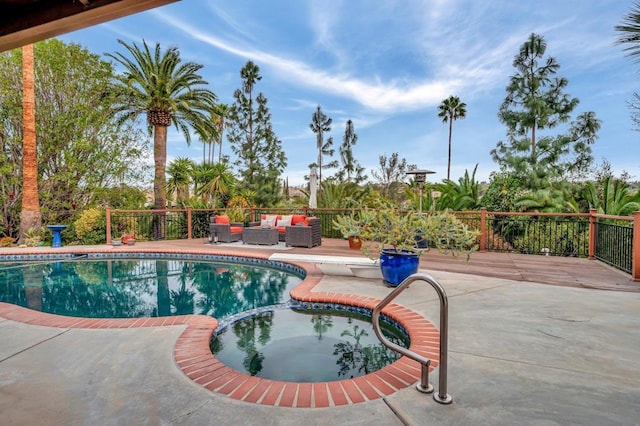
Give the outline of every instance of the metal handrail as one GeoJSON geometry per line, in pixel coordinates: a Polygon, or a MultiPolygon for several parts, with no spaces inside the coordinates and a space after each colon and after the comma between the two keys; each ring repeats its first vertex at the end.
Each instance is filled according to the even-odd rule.
{"type": "Polygon", "coordinates": [[[434,278],[427,274],[421,273],[417,273],[409,276],[381,301],[374,309],[372,315],[372,325],[377,336],[384,345],[392,350],[410,358],[418,362],[422,365],[421,376],[421,381],[415,385],[417,390],[424,393],[429,393],[433,392],[434,388],[429,382],[429,368],[431,360],[408,349],[398,345],[390,341],[382,334],[379,322],[380,311],[412,283],[417,280],[425,281],[431,285],[436,291],[440,300],[440,333],[439,354],[440,358],[439,367],[439,390],[433,397],[436,402],[443,404],[448,404],[452,403],[453,399],[447,392],[447,357],[448,335],[448,302],[446,294],[443,288],[434,278]]]}

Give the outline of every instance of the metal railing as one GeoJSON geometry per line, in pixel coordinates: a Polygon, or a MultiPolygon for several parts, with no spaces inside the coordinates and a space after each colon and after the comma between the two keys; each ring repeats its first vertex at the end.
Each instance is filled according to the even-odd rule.
{"type": "Polygon", "coordinates": [[[616,219],[597,218],[595,225],[595,258],[630,274],[632,273],[633,247],[633,234],[634,230],[629,218],[614,220],[616,219]]]}
{"type": "Polygon", "coordinates": [[[448,325],[448,301],[446,293],[441,285],[432,276],[422,273],[417,273],[409,276],[381,301],[374,309],[372,315],[372,322],[375,333],[381,342],[386,346],[392,350],[410,358],[418,362],[422,365],[420,382],[416,386],[417,390],[424,393],[429,393],[433,392],[434,388],[429,382],[429,375],[430,359],[427,358],[399,345],[395,344],[387,339],[382,333],[379,322],[379,316],[382,309],[394,299],[412,283],[418,280],[424,281],[431,285],[436,291],[439,297],[440,303],[440,329],[439,352],[439,387],[438,392],[433,395],[434,400],[442,404],[451,404],[453,400],[452,396],[447,393],[447,369],[448,325]]]}

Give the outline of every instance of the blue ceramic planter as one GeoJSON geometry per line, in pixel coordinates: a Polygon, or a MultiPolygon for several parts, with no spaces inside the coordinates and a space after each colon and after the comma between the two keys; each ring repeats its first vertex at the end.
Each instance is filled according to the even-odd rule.
{"type": "Polygon", "coordinates": [[[404,250],[399,252],[392,249],[384,249],[380,257],[380,266],[383,277],[383,281],[388,285],[393,287],[397,286],[405,279],[418,271],[419,263],[419,255],[415,252],[404,250]]]}

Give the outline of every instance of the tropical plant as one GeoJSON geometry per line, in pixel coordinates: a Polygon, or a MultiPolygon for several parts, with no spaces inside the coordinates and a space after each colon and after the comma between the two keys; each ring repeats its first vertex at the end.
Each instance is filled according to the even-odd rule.
{"type": "Polygon", "coordinates": [[[209,112],[215,107],[216,95],[204,86],[208,83],[197,73],[203,66],[192,62],[183,63],[180,58],[180,53],[177,47],[171,47],[163,52],[157,42],[153,53],[144,40],[141,48],[135,43],[130,45],[121,40],[117,40],[131,55],[132,59],[119,52],[107,55],[123,66],[125,70],[115,81],[114,89],[118,95],[113,107],[120,123],[137,120],[140,115],[146,114],[148,124],[153,131],[154,147],[154,209],[166,209],[166,182],[165,173],[167,153],[167,128],[172,124],[181,131],[187,143],[191,140],[189,126],[194,126],[207,121],[209,117],[209,112]]]}
{"type": "Polygon", "coordinates": [[[621,180],[608,176],[603,180],[600,191],[594,182],[587,182],[583,191],[583,196],[588,203],[590,208],[597,209],[600,214],[614,215],[619,216],[630,215],[636,211],[640,211],[640,192],[631,193],[628,184],[621,180]]]}
{"type": "Polygon", "coordinates": [[[195,193],[200,196],[205,200],[211,203],[211,206],[215,208],[218,204],[219,196],[229,195],[236,185],[236,179],[226,163],[217,163],[212,165],[208,163],[193,166],[193,177],[195,184],[195,193]]]}
{"type": "Polygon", "coordinates": [[[453,95],[448,98],[443,100],[441,104],[438,107],[438,117],[442,118],[443,123],[449,123],[448,152],[447,180],[450,179],[451,155],[452,137],[452,127],[455,120],[466,118],[466,103],[460,101],[459,97],[453,95]]]}
{"type": "Polygon", "coordinates": [[[33,43],[22,46],[23,62],[23,142],[22,146],[23,156],[23,172],[22,177],[23,185],[22,206],[20,220],[19,242],[27,243],[29,232],[39,232],[42,226],[42,219],[40,209],[38,187],[38,167],[36,141],[35,94],[34,53],[33,43]]]}
{"type": "Polygon", "coordinates": [[[191,159],[184,157],[178,157],[170,163],[167,169],[169,176],[167,183],[167,192],[170,198],[175,192],[176,198],[176,203],[180,206],[184,205],[185,201],[189,198],[189,186],[191,182],[191,176],[194,165],[193,161],[191,159]]]}
{"type": "Polygon", "coordinates": [[[469,210],[477,210],[480,206],[479,184],[475,178],[478,165],[476,164],[471,176],[466,169],[464,176],[456,183],[450,180],[446,180],[441,183],[434,185],[434,189],[440,193],[435,202],[435,209],[440,210],[452,210],[456,211],[469,210]]]}
{"type": "Polygon", "coordinates": [[[498,116],[500,120],[507,128],[507,142],[500,141],[491,152],[492,157],[500,166],[502,170],[511,171],[526,189],[535,190],[547,187],[572,175],[577,176],[587,170],[592,161],[591,146],[597,138],[600,122],[592,111],[579,114],[574,121],[570,122],[571,114],[580,101],[564,93],[569,81],[563,77],[555,77],[560,66],[554,57],[545,57],[547,45],[542,36],[531,34],[521,47],[513,62],[517,72],[510,78],[506,96],[500,108],[498,116]],[[568,124],[568,133],[540,137],[538,131],[549,130],[563,124],[568,124]]]}

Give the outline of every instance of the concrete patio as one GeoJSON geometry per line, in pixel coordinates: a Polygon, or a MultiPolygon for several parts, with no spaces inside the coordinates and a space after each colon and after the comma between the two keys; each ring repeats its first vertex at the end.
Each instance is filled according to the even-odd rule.
{"type": "MultiPolygon", "coordinates": [[[[442,405],[410,386],[382,399],[339,407],[315,409],[270,407],[238,401],[205,389],[187,378],[174,362],[174,346],[185,325],[121,329],[87,329],[43,327],[0,317],[0,409],[2,424],[17,425],[44,424],[180,424],[255,425],[320,424],[504,425],[523,424],[556,425],[638,425],[640,417],[640,366],[637,360],[640,345],[640,291],[628,276],[596,261],[476,252],[469,263],[429,252],[421,261],[421,270],[438,279],[449,296],[449,327],[448,392],[455,398],[452,405],[442,405]]],[[[390,291],[377,280],[324,275],[312,291],[354,294],[382,299],[390,291]]],[[[416,282],[397,299],[398,303],[416,312],[438,325],[438,298],[430,287],[416,282]]],[[[178,251],[209,250],[235,251],[192,241],[135,244],[135,250],[151,250],[163,247],[178,251]]],[[[311,249],[293,249],[290,253],[361,255],[342,248],[343,241],[324,240],[322,246],[311,249]]],[[[112,250],[105,247],[64,247],[58,250],[112,250]]],[[[438,368],[430,379],[438,391],[438,368]]]]}

